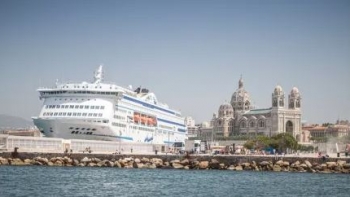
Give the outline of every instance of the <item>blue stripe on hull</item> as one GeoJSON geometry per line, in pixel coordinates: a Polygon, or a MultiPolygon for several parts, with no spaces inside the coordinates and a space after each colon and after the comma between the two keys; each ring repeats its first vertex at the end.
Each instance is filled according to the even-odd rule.
{"type": "Polygon", "coordinates": [[[148,103],[132,98],[124,95],[123,98],[126,100],[128,100],[142,105],[149,108],[153,109],[157,109],[161,111],[162,111],[175,115],[175,112],[165,109],[162,108],[148,103]]]}

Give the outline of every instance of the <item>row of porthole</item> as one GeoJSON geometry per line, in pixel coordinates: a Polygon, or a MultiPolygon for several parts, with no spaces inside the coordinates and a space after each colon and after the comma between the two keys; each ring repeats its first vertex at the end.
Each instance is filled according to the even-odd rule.
{"type": "Polygon", "coordinates": [[[83,133],[80,131],[81,132],[77,131],[72,131],[71,134],[82,134],[91,135],[94,133],[92,132],[85,132],[83,133]]]}
{"type": "MultiPolygon", "coordinates": [[[[86,128],[87,131],[92,130],[92,131],[96,131],[96,129],[95,128],[91,129],[90,128],[86,128]]],[[[73,127],[68,128],[71,130],[74,129],[73,127]]],[[[75,128],[76,129],[74,130],[79,130],[80,128],[75,128]]],[[[85,128],[81,128],[82,129],[80,130],[85,130],[85,128]]]]}

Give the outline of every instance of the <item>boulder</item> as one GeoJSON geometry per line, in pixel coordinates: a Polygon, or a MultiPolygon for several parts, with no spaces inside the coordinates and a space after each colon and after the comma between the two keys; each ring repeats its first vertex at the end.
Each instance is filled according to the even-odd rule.
{"type": "Polygon", "coordinates": [[[266,166],[270,163],[267,161],[263,161],[258,164],[261,166],[266,166]]]}
{"type": "Polygon", "coordinates": [[[234,165],[230,165],[227,169],[228,170],[235,170],[235,166],[234,165]]]}
{"type": "Polygon", "coordinates": [[[57,161],[53,164],[56,166],[63,166],[63,162],[60,160],[55,160],[57,161]]]}
{"type": "Polygon", "coordinates": [[[86,165],[89,167],[95,167],[96,165],[97,164],[91,162],[86,165]]]}
{"type": "Polygon", "coordinates": [[[134,162],[136,163],[140,163],[142,161],[138,158],[135,158],[134,162]]]}
{"type": "Polygon", "coordinates": [[[342,160],[338,160],[337,162],[338,166],[342,166],[341,167],[345,164],[346,164],[346,161],[342,160]]]}
{"type": "Polygon", "coordinates": [[[189,170],[190,169],[189,166],[184,166],[185,171],[186,170],[189,170]]]}
{"type": "Polygon", "coordinates": [[[199,169],[207,169],[209,166],[209,162],[207,161],[203,161],[199,162],[199,166],[198,164],[199,169]]]}
{"type": "Polygon", "coordinates": [[[240,165],[239,165],[235,167],[235,170],[238,171],[242,171],[243,169],[244,168],[240,165]]]}
{"type": "Polygon", "coordinates": [[[25,159],[24,162],[24,163],[31,164],[32,164],[33,160],[29,159],[25,159]]]}
{"type": "Polygon", "coordinates": [[[169,162],[171,163],[180,163],[180,160],[176,159],[171,161],[169,162]]]}
{"type": "Polygon", "coordinates": [[[280,160],[276,162],[275,165],[283,166],[283,162],[284,164],[283,160],[280,160]]]}
{"type": "Polygon", "coordinates": [[[273,171],[277,172],[281,171],[281,167],[278,165],[274,165],[273,167],[273,171]]]}
{"type": "Polygon", "coordinates": [[[101,162],[101,159],[97,158],[92,158],[91,161],[97,163],[101,162]]]}
{"type": "Polygon", "coordinates": [[[106,161],[105,164],[107,167],[114,167],[114,163],[111,161],[106,161]]]}
{"type": "Polygon", "coordinates": [[[78,166],[79,164],[79,160],[75,159],[74,159],[72,163],[74,167],[75,166],[78,166]]]}
{"type": "Polygon", "coordinates": [[[350,163],[346,163],[341,166],[345,169],[350,169],[350,163]]]}
{"type": "Polygon", "coordinates": [[[337,166],[337,163],[335,162],[326,162],[328,168],[333,168],[337,166]]]}
{"type": "Polygon", "coordinates": [[[145,165],[142,163],[140,162],[136,163],[138,162],[134,162],[133,165],[134,168],[144,168],[145,165]]]}
{"type": "Polygon", "coordinates": [[[115,161],[114,164],[114,166],[118,168],[122,168],[122,165],[118,162],[120,161],[115,161]]]}
{"type": "Polygon", "coordinates": [[[226,169],[226,165],[224,163],[220,163],[219,165],[219,169],[226,169]]]}
{"type": "Polygon", "coordinates": [[[90,162],[92,160],[86,157],[83,158],[83,160],[82,158],[80,162],[85,162],[83,163],[87,162],[90,162]]]}
{"type": "Polygon", "coordinates": [[[185,165],[189,165],[189,163],[190,163],[188,159],[185,159],[181,161],[180,164],[185,165]]]}
{"type": "Polygon", "coordinates": [[[18,158],[16,158],[11,161],[11,165],[21,166],[24,165],[30,165],[24,162],[20,159],[18,158]]]}
{"type": "Polygon", "coordinates": [[[141,160],[142,163],[149,163],[150,161],[150,159],[143,157],[141,160]]]}
{"type": "Polygon", "coordinates": [[[183,169],[184,167],[182,164],[178,163],[172,163],[172,167],[175,169],[183,169]]]}
{"type": "Polygon", "coordinates": [[[312,167],[312,164],[307,160],[304,161],[304,162],[307,167],[310,168],[312,167]]]}
{"type": "Polygon", "coordinates": [[[211,159],[210,164],[209,162],[209,167],[212,169],[219,169],[220,167],[220,163],[215,159],[211,159]]]}
{"type": "Polygon", "coordinates": [[[287,167],[291,166],[290,165],[290,164],[288,161],[284,161],[282,165],[282,166],[287,167]]]}

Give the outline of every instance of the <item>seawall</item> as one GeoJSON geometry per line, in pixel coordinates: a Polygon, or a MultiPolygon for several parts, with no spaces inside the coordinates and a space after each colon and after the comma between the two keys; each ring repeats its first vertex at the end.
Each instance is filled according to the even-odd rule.
{"type": "Polygon", "coordinates": [[[59,166],[73,166],[108,167],[131,168],[148,168],[201,169],[239,170],[264,171],[312,172],[315,173],[350,173],[350,158],[325,158],[305,157],[257,156],[235,155],[216,155],[212,156],[204,155],[155,155],[121,154],[100,154],[78,153],[74,154],[52,153],[26,153],[22,152],[12,153],[0,153],[0,165],[36,165],[59,166]]]}

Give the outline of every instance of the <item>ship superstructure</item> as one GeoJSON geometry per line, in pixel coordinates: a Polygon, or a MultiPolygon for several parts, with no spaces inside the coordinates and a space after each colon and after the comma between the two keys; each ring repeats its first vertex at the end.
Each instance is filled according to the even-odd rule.
{"type": "Polygon", "coordinates": [[[137,142],[157,144],[171,144],[175,142],[184,142],[187,137],[187,129],[184,123],[184,119],[179,111],[171,109],[165,104],[158,102],[155,94],[144,88],[140,87],[134,90],[109,83],[103,83],[103,72],[101,65],[95,72],[94,82],[70,83],[56,83],[55,88],[39,88],[40,99],[45,101],[38,117],[33,117],[34,123],[45,136],[69,139],[82,139],[137,142]]]}

